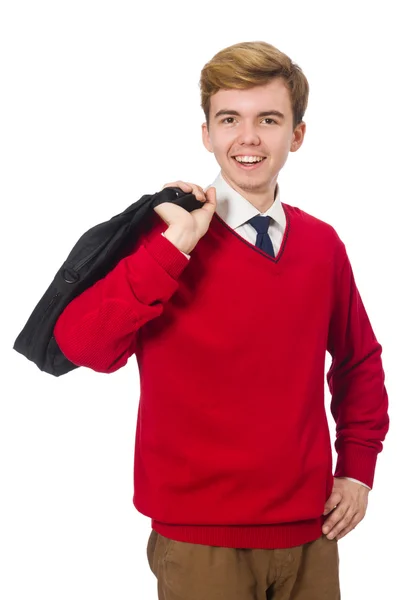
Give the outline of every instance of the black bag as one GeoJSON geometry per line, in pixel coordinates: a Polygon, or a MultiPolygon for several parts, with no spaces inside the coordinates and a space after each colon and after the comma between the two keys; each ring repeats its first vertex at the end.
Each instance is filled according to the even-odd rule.
{"type": "Polygon", "coordinates": [[[193,194],[184,192],[179,188],[168,187],[155,194],[143,196],[124,211],[105,222],[92,227],[81,236],[56,274],[52,282],[38,303],[15,341],[13,348],[37,365],[39,369],[55,376],[59,376],[79,367],[68,360],[61,351],[54,337],[53,332],[57,319],[70,301],[102,278],[116,266],[119,261],[130,253],[142,227],[153,214],[153,208],[164,202],[172,202],[181,206],[189,212],[202,207],[203,203],[197,200],[193,194]]]}

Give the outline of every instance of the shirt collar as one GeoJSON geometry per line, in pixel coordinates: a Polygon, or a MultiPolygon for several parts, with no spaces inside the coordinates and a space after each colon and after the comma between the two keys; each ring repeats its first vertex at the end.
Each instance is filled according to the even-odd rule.
{"type": "Polygon", "coordinates": [[[228,184],[220,172],[213,183],[207,187],[215,187],[216,191],[217,207],[216,212],[226,223],[230,228],[235,229],[247,222],[248,220],[257,215],[269,216],[285,230],[286,224],[286,219],[280,196],[279,183],[276,184],[275,196],[275,200],[268,210],[262,213],[246,199],[228,184]]]}

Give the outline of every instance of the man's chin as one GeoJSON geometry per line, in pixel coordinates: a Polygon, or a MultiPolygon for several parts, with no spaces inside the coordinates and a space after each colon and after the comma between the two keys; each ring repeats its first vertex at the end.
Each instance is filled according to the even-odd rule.
{"type": "Polygon", "coordinates": [[[229,175],[222,173],[224,178],[231,187],[237,191],[255,192],[256,193],[266,192],[269,186],[267,180],[261,180],[257,178],[253,177],[249,177],[248,173],[247,174],[248,177],[241,177],[237,178],[231,177],[229,175]]]}
{"type": "Polygon", "coordinates": [[[243,190],[245,191],[256,192],[265,192],[268,188],[267,182],[261,181],[262,182],[248,181],[240,181],[242,182],[237,182],[238,187],[243,190]]]}
{"type": "Polygon", "coordinates": [[[230,168],[227,172],[225,169],[221,169],[222,177],[231,185],[248,185],[246,184],[255,185],[260,185],[264,182],[253,173],[248,172],[246,173],[236,173],[230,172],[230,168]]]}

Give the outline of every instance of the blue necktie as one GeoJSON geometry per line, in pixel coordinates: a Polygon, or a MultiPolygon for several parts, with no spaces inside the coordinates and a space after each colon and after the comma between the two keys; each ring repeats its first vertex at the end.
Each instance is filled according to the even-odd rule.
{"type": "Polygon", "coordinates": [[[251,225],[255,228],[257,232],[257,236],[255,245],[274,258],[274,249],[270,237],[268,233],[268,229],[271,217],[266,216],[257,215],[246,222],[251,225]]]}

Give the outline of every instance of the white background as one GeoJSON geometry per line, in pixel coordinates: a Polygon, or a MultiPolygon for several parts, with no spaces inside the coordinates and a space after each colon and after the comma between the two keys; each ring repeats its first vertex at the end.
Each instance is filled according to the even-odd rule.
{"type": "Polygon", "coordinates": [[[180,178],[207,187],[219,172],[214,157],[202,147],[200,126],[203,120],[198,85],[201,67],[221,48],[242,41],[264,40],[278,47],[302,67],[310,83],[306,138],[299,152],[291,154],[279,178],[281,199],[332,224],[346,245],[358,286],[377,337],[382,345],[392,423],[378,466],[365,520],[340,543],[342,599],[392,598],[395,587],[396,430],[394,425],[396,384],[396,241],[395,228],[396,120],[395,61],[397,49],[391,1],[353,2],[218,2],[190,4],[186,2],[145,2],[72,0],[23,2],[16,0],[3,3],[0,17],[1,219],[1,352],[0,595],[3,600],[38,598],[45,600],[157,599],[156,581],[147,564],[146,549],[151,521],[133,508],[133,454],[139,387],[135,358],[116,374],[102,375],[81,368],[58,379],[39,371],[37,367],[12,350],[14,340],[76,240],[89,227],[111,217],[142,196],[159,190],[166,183],[180,178]]]}

